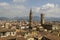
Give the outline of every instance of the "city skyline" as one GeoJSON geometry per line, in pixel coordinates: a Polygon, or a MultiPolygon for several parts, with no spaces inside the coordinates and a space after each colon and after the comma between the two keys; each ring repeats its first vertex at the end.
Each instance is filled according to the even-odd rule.
{"type": "Polygon", "coordinates": [[[0,0],[0,17],[22,17],[30,15],[29,14],[30,8],[32,8],[33,14],[33,16],[40,16],[41,13],[47,14],[44,16],[49,17],[60,17],[60,1],[58,0],[0,0]]]}

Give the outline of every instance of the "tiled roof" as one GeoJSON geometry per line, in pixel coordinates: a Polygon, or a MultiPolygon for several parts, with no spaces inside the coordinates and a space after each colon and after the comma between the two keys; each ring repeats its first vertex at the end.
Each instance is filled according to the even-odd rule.
{"type": "Polygon", "coordinates": [[[60,40],[60,37],[59,37],[47,32],[40,33],[43,34],[41,35],[49,39],[54,40],[60,40]]]}
{"type": "Polygon", "coordinates": [[[10,29],[4,28],[0,28],[0,32],[12,32],[17,30],[14,29],[10,29]]]}

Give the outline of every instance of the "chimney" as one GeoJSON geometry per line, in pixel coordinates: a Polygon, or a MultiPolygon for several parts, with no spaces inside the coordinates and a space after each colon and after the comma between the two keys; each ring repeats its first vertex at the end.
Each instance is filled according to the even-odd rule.
{"type": "Polygon", "coordinates": [[[41,14],[41,24],[42,26],[45,22],[44,18],[44,14],[41,14]]]}

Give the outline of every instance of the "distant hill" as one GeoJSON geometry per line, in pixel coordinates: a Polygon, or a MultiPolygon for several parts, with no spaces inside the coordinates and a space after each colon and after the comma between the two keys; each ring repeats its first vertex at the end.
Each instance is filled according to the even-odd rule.
{"type": "Polygon", "coordinates": [[[0,20],[9,20],[9,18],[5,17],[0,17],[0,20]]]}
{"type": "MultiPolygon", "coordinates": [[[[0,20],[27,20],[28,22],[29,18],[28,16],[25,17],[18,17],[10,18],[4,17],[0,17],[0,20]]],[[[45,20],[48,21],[60,21],[60,18],[49,17],[45,17],[45,20]]],[[[39,22],[41,18],[42,17],[37,16],[33,16],[33,20],[36,21],[38,21],[39,22]]]]}
{"type": "MultiPolygon", "coordinates": [[[[27,20],[28,22],[29,18],[28,16],[26,17],[15,17],[12,19],[19,20],[27,20]]],[[[40,19],[41,18],[37,16],[33,16],[33,20],[35,21],[39,21],[40,19]]]]}
{"type": "MultiPolygon", "coordinates": [[[[60,21],[60,18],[49,17],[45,17],[45,20],[48,21],[60,21]]],[[[30,17],[16,17],[12,19],[19,20],[27,20],[28,22],[29,18],[30,17]]],[[[40,21],[41,19],[41,17],[37,16],[33,16],[33,20],[36,21],[40,21]]]]}
{"type": "Polygon", "coordinates": [[[46,17],[45,20],[48,21],[60,21],[60,18],[48,17],[46,17]]]}

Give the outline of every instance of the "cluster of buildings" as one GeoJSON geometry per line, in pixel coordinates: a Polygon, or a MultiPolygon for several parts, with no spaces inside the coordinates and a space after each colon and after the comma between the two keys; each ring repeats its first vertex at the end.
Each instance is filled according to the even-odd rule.
{"type": "Polygon", "coordinates": [[[39,22],[35,22],[37,21],[33,22],[32,19],[33,19],[32,16],[32,10],[30,10],[29,19],[29,21],[23,21],[25,20],[19,21],[15,20],[9,21],[4,21],[0,20],[0,40],[60,40],[60,22],[45,22],[44,15],[45,14],[41,14],[41,21],[39,22]]]}

